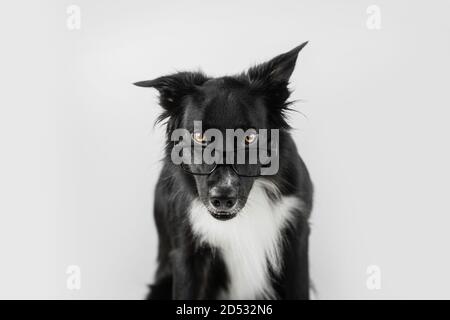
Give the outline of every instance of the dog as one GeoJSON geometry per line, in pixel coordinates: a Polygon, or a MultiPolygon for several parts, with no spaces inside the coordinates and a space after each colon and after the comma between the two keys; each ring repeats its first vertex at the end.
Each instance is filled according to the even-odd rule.
{"type": "MultiPolygon", "coordinates": [[[[179,72],[154,79],[135,83],[139,87],[155,88],[159,93],[159,103],[163,111],[156,122],[166,121],[166,143],[162,169],[155,189],[154,218],[159,238],[156,274],[147,299],[309,299],[310,289],[308,258],[309,219],[313,203],[313,186],[306,166],[297,151],[286,116],[293,104],[289,99],[291,92],[288,86],[299,52],[306,46],[306,42],[295,48],[268,61],[250,68],[241,74],[216,78],[210,77],[201,72],[179,72]],[[174,131],[182,129],[189,132],[194,145],[209,144],[203,130],[213,128],[222,133],[229,129],[246,129],[245,144],[253,143],[261,129],[274,130],[278,132],[277,154],[279,159],[277,173],[261,175],[262,164],[243,166],[224,164],[212,164],[211,170],[204,171],[199,174],[190,165],[176,164],[173,160],[173,151],[176,145],[172,138],[174,131]],[[202,131],[195,131],[194,121],[201,121],[202,131]],[[255,167],[259,174],[248,174],[255,167]]],[[[197,170],[205,170],[200,164],[197,170]]]]}

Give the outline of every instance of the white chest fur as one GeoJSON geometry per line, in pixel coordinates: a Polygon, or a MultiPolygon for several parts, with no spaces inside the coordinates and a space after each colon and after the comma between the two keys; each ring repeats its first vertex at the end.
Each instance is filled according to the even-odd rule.
{"type": "Polygon", "coordinates": [[[194,233],[201,242],[205,242],[221,251],[227,268],[230,279],[228,290],[221,295],[223,299],[242,299],[275,298],[273,290],[270,284],[269,271],[269,265],[276,273],[280,270],[282,262],[281,257],[282,230],[291,220],[293,208],[299,208],[301,201],[295,197],[282,197],[274,203],[267,195],[264,188],[274,188],[274,186],[260,181],[256,181],[249,195],[245,208],[233,219],[226,221],[218,221],[210,215],[204,205],[199,200],[193,203],[190,212],[190,220],[194,233]]]}

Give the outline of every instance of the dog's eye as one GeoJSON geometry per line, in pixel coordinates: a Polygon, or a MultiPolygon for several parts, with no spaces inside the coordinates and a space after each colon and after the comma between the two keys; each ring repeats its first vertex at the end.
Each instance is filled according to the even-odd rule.
{"type": "Polygon", "coordinates": [[[192,133],[192,138],[194,141],[195,142],[201,144],[206,144],[208,141],[207,137],[201,132],[196,132],[192,133]]]}
{"type": "Polygon", "coordinates": [[[245,142],[246,144],[250,144],[254,143],[257,139],[257,136],[256,132],[252,132],[248,134],[245,137],[245,142]]]}

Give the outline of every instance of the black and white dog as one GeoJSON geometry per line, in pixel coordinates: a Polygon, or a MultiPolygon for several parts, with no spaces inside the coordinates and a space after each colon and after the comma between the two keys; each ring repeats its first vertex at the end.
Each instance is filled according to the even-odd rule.
{"type": "Polygon", "coordinates": [[[212,78],[198,72],[181,72],[146,81],[138,82],[136,86],[156,88],[160,95],[160,104],[164,110],[159,120],[167,120],[167,141],[163,168],[155,191],[154,215],[159,237],[158,266],[148,299],[309,299],[308,245],[309,228],[308,221],[312,207],[313,187],[306,167],[298,153],[286,120],[286,113],[290,108],[288,83],[295,66],[298,54],[306,43],[265,63],[253,67],[241,75],[212,78]],[[228,129],[242,129],[247,131],[243,141],[247,145],[258,139],[258,129],[278,130],[278,171],[270,175],[254,174],[255,166],[260,168],[262,164],[244,165],[213,164],[206,169],[200,165],[181,165],[173,163],[172,152],[175,145],[172,140],[172,133],[178,129],[189,130],[194,144],[207,145],[209,140],[203,132],[210,127],[224,133],[228,129]],[[202,132],[195,131],[194,121],[202,121],[202,132]]]}

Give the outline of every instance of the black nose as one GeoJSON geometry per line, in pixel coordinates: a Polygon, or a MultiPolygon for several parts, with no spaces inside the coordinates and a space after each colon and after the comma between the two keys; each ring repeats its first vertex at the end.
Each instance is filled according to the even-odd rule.
{"type": "Polygon", "coordinates": [[[216,209],[220,211],[228,211],[232,208],[233,208],[237,201],[237,195],[235,191],[233,189],[229,188],[213,188],[210,193],[210,195],[209,199],[212,206],[216,209]]]}

